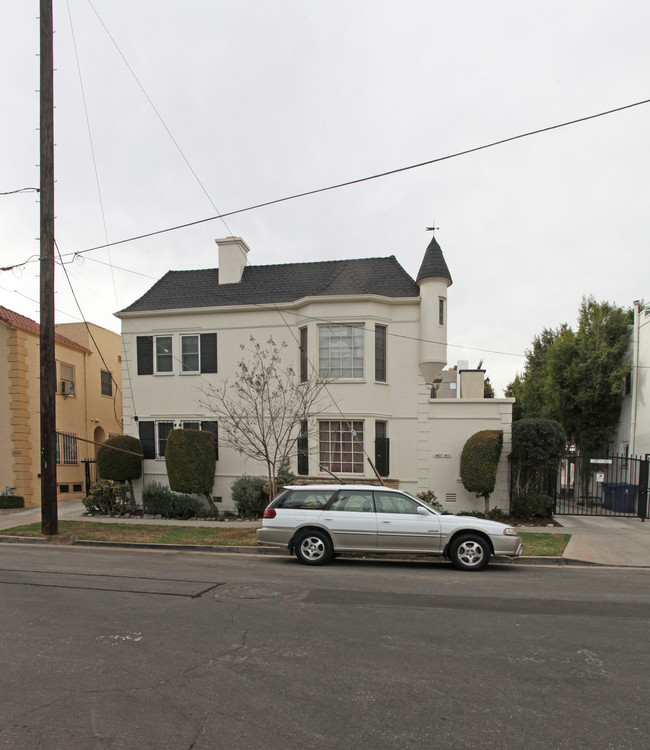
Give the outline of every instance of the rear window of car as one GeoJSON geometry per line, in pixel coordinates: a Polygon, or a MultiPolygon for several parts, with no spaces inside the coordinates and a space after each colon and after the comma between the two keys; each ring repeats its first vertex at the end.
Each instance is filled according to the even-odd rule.
{"type": "Polygon", "coordinates": [[[296,490],[288,490],[286,494],[280,498],[275,506],[276,508],[312,510],[316,510],[323,509],[333,495],[333,491],[296,490]]]}

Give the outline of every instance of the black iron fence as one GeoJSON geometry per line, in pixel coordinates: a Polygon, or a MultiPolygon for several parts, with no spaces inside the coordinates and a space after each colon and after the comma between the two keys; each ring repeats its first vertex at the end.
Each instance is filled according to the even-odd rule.
{"type": "Polygon", "coordinates": [[[557,476],[554,508],[554,515],[627,516],[648,517],[648,468],[649,462],[647,458],[620,456],[610,456],[603,458],[592,458],[570,455],[562,460],[557,476]]]}
{"type": "Polygon", "coordinates": [[[92,459],[85,459],[81,462],[84,464],[84,476],[86,497],[88,495],[92,486],[98,479],[96,463],[96,460],[92,459]]]}

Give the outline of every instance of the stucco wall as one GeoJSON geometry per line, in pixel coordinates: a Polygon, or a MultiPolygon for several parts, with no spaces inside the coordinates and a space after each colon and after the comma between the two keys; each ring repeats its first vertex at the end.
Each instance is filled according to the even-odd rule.
{"type": "Polygon", "coordinates": [[[438,499],[449,512],[483,510],[484,501],[465,490],[460,477],[460,458],[466,439],[480,430],[502,430],[504,439],[497,477],[496,489],[490,500],[490,506],[509,510],[508,459],[512,444],[512,407],[514,399],[476,399],[430,400],[428,404],[428,440],[426,458],[421,464],[420,484],[435,492],[438,499]]]}
{"type": "MultiPolygon", "coordinates": [[[[458,482],[458,459],[442,460],[436,454],[448,453],[458,458],[466,439],[479,429],[496,428],[504,430],[504,457],[509,452],[512,400],[454,400],[445,404],[430,400],[430,386],[426,384],[419,367],[419,305],[417,300],[385,300],[381,298],[322,298],[280,307],[234,308],[129,316],[122,319],[124,418],[125,433],[139,436],[138,421],[174,421],[179,428],[183,422],[212,416],[201,405],[202,391],[211,385],[218,386],[235,375],[237,363],[243,356],[240,345],[249,345],[251,335],[263,346],[272,334],[277,345],[286,340],[285,360],[299,373],[299,329],[308,328],[308,358],[318,368],[318,326],[323,323],[364,323],[364,377],[356,380],[336,380],[327,386],[331,404],[318,418],[326,420],[363,420],[365,453],[374,460],[375,420],[387,421],[390,441],[390,479],[399,481],[399,487],[413,493],[433,488],[443,502],[447,493],[456,493],[458,499],[449,509],[483,508],[458,482]],[[218,374],[180,374],[180,334],[216,332],[218,339],[218,374]],[[138,335],[171,335],[173,339],[174,373],[137,376],[136,339],[138,335]],[[374,324],[388,325],[386,383],[374,381],[374,324]]],[[[223,497],[223,509],[231,508],[230,485],[243,473],[264,475],[266,467],[220,446],[213,495],[223,497]]],[[[167,484],[164,458],[144,460],[144,482],[156,481],[167,484]]],[[[507,506],[507,465],[505,458],[492,504],[507,506]]],[[[329,477],[318,466],[317,441],[311,440],[309,478],[329,477]]],[[[376,479],[366,460],[362,474],[343,475],[341,479],[376,479]]]]}

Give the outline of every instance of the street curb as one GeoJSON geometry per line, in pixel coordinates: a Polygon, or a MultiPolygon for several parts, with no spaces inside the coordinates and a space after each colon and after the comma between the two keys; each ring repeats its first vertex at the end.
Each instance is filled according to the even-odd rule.
{"type": "MultiPolygon", "coordinates": [[[[167,551],[181,551],[240,554],[249,555],[273,555],[283,557],[289,557],[288,552],[276,547],[223,546],[201,545],[118,542],[87,540],[77,540],[68,545],[54,545],[61,547],[68,546],[91,547],[114,549],[147,549],[167,551]]],[[[598,565],[598,563],[577,561],[570,561],[560,557],[522,557],[514,558],[494,557],[492,562],[497,564],[516,565],[565,565],[569,564],[582,565],[598,565]]],[[[340,556],[351,559],[356,558],[379,560],[391,560],[413,561],[427,559],[431,562],[447,562],[447,558],[440,556],[406,555],[371,555],[360,553],[352,553],[340,556]]],[[[0,543],[50,544],[49,540],[37,538],[4,536],[0,535],[0,543]]]]}
{"type": "Polygon", "coordinates": [[[0,543],[16,543],[39,544],[48,544],[48,540],[46,539],[28,537],[10,536],[0,536],[0,543]]]}

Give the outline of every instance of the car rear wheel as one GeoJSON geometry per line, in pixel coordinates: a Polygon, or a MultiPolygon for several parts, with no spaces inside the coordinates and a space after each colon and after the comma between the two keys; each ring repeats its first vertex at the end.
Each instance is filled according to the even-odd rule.
{"type": "Polygon", "coordinates": [[[488,542],[479,535],[468,534],[460,536],[452,542],[449,552],[449,556],[454,566],[460,570],[474,571],[484,569],[490,560],[491,551],[488,542]]]}
{"type": "Polygon", "coordinates": [[[309,565],[320,565],[325,564],[331,560],[333,556],[333,550],[330,538],[326,533],[316,530],[312,530],[303,533],[296,539],[295,546],[295,553],[297,558],[301,563],[309,565]]]}

